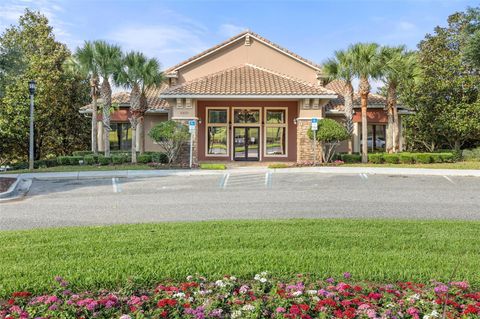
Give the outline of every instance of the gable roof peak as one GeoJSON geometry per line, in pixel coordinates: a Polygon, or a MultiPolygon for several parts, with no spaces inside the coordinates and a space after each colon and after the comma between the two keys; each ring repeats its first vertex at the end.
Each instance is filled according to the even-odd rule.
{"type": "Polygon", "coordinates": [[[232,37],[225,41],[202,52],[169,68],[165,71],[166,75],[171,74],[177,71],[183,67],[190,64],[223,48],[245,37],[252,37],[256,40],[261,42],[270,47],[316,70],[321,72],[322,69],[320,65],[313,62],[313,61],[306,59],[283,47],[263,37],[247,28],[247,29],[232,37]]]}

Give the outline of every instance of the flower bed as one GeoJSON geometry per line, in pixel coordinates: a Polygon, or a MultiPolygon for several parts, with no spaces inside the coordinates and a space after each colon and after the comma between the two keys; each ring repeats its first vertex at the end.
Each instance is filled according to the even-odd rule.
{"type": "Polygon", "coordinates": [[[0,318],[119,318],[123,319],[144,318],[190,318],[195,319],[218,318],[296,318],[304,319],[315,318],[416,318],[430,319],[438,318],[476,318],[480,315],[480,291],[472,289],[466,282],[452,282],[447,284],[435,282],[429,285],[406,282],[385,285],[353,282],[349,273],[345,273],[343,278],[338,281],[332,278],[321,281],[310,280],[308,276],[299,275],[289,283],[271,279],[265,272],[255,276],[252,281],[241,281],[232,276],[227,276],[214,282],[208,282],[205,278],[188,276],[184,283],[165,282],[154,289],[142,291],[133,291],[126,289],[117,292],[105,291],[74,293],[68,289],[68,283],[60,277],[56,277],[57,285],[53,294],[34,296],[27,292],[14,292],[9,300],[0,301],[0,318]]]}

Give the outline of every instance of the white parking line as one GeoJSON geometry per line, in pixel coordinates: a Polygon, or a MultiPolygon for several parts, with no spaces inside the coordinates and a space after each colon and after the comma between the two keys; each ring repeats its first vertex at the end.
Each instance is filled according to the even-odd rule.
{"type": "Polygon", "coordinates": [[[456,184],[452,179],[447,176],[443,176],[446,180],[450,182],[451,184],[456,185],[456,184]]]}
{"type": "Polygon", "coordinates": [[[222,187],[225,188],[226,188],[228,181],[228,180],[230,176],[230,174],[226,174],[225,178],[224,179],[222,187]]]}
{"type": "Polygon", "coordinates": [[[113,191],[114,193],[118,193],[122,191],[120,186],[118,182],[118,178],[112,178],[112,183],[113,191]]]}
{"type": "Polygon", "coordinates": [[[364,180],[368,180],[368,175],[364,173],[360,173],[359,176],[364,180]]]}

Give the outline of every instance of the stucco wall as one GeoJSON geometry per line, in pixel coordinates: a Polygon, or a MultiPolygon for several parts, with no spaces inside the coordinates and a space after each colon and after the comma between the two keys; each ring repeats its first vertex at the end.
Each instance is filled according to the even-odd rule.
{"type": "Polygon", "coordinates": [[[180,69],[177,82],[178,84],[198,78],[233,67],[247,63],[252,64],[281,73],[286,74],[301,80],[316,84],[317,82],[316,70],[311,67],[268,46],[252,38],[249,46],[245,45],[245,40],[242,38],[236,42],[200,60],[180,69]]]}
{"type": "Polygon", "coordinates": [[[168,119],[168,114],[149,114],[147,113],[144,118],[144,123],[145,145],[145,151],[162,151],[161,147],[157,144],[155,144],[153,140],[148,136],[148,132],[157,124],[163,121],[169,120],[168,119]]]}

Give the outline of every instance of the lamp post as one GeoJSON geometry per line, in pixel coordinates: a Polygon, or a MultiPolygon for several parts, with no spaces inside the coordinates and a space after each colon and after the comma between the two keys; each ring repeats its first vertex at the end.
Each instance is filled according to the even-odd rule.
{"type": "Polygon", "coordinates": [[[34,169],[34,96],[36,87],[36,83],[34,80],[30,80],[32,81],[29,81],[30,103],[30,123],[29,144],[29,169],[32,170],[34,169]]]}

